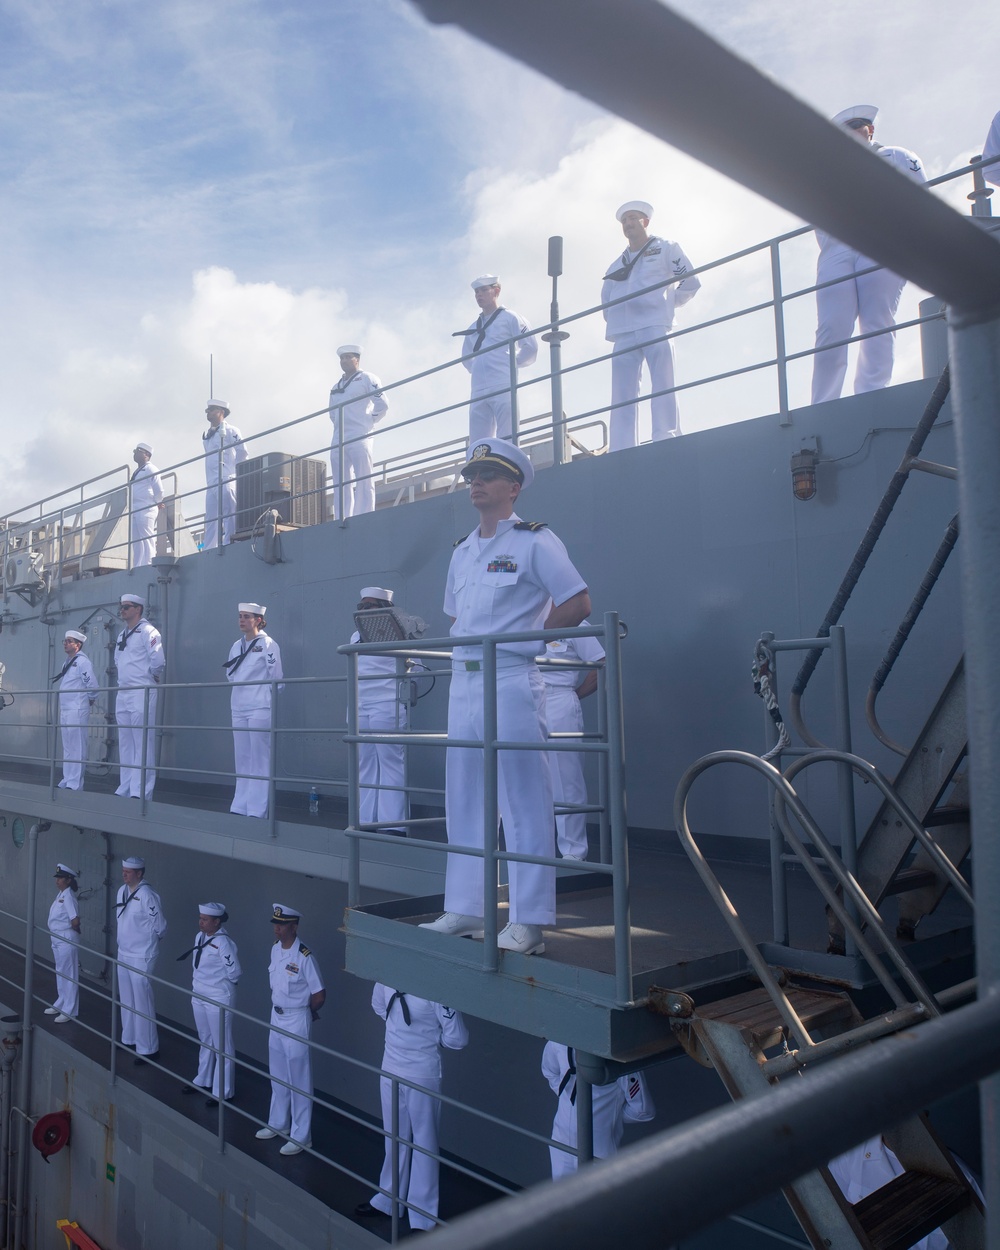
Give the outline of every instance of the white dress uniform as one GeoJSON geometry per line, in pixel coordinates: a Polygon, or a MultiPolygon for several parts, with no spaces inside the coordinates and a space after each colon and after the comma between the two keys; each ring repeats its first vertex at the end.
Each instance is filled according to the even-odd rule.
{"type": "MultiPolygon", "coordinates": [[[[984,146],[982,155],[983,159],[1000,156],[1000,111],[994,118],[984,146]]],[[[984,178],[995,185],[1000,186],[1000,161],[983,170],[984,178]]]]}
{"type": "MultiPolygon", "coordinates": [[[[856,278],[854,274],[877,263],[818,229],[816,235],[820,250],[817,266],[817,284],[840,278],[845,280],[816,292],[818,321],[815,344],[818,354],[814,357],[811,402],[815,404],[840,397],[846,374],[848,359],[848,345],[823,350],[828,344],[851,338],[856,321],[860,333],[889,329],[895,325],[895,318],[905,279],[883,268],[856,278]]],[[[853,392],[859,394],[888,386],[893,370],[895,337],[893,331],[860,342],[853,392]]],[[[873,142],[869,145],[874,153],[920,184],[927,180],[920,158],[904,148],[883,146],[873,142]]]]}
{"type": "MultiPolygon", "coordinates": [[[[154,686],[164,671],[165,660],[160,633],[143,616],[135,627],[123,629],[119,635],[114,653],[118,686],[115,707],[119,741],[120,782],[116,794],[141,798],[142,788],[141,762],[143,730],[144,690],[136,687],[154,686]]],[[[145,795],[151,798],[155,782],[156,719],[158,691],[151,687],[148,697],[148,728],[146,736],[146,754],[145,795]]]]}
{"type": "MultiPolygon", "coordinates": [[[[455,1010],[413,995],[399,993],[378,982],[373,989],[372,1009],[386,1023],[382,1070],[418,1083],[431,1091],[440,1091],[442,1075],[440,1047],[460,1051],[470,1040],[462,1015],[455,1010]]],[[[411,1228],[427,1230],[435,1227],[439,1195],[439,1161],[410,1148],[407,1141],[437,1154],[440,1101],[430,1093],[398,1085],[399,1166],[399,1198],[410,1205],[408,1216],[411,1228]]],[[[383,1126],[387,1134],[392,1132],[392,1081],[384,1076],[380,1079],[383,1126]]],[[[385,1158],[379,1181],[380,1189],[393,1192],[392,1141],[386,1137],[385,1158]]],[[[372,1208],[391,1215],[392,1201],[386,1194],[376,1193],[370,1200],[372,1208]]]]}
{"type": "MultiPolygon", "coordinates": [[[[622,1077],[610,1085],[592,1087],[593,1137],[594,1159],[606,1159],[616,1154],[622,1141],[625,1122],[642,1122],[652,1120],[655,1115],[655,1107],[642,1073],[633,1073],[622,1077]]],[[[572,1048],[548,1040],[543,1050],[542,1071],[558,1099],[551,1135],[553,1140],[577,1148],[576,1077],[575,1057],[572,1048]]],[[[577,1170],[577,1158],[550,1145],[550,1159],[553,1180],[577,1170]]]]}
{"type": "Polygon", "coordinates": [[[231,696],[231,711],[234,741],[235,771],[246,776],[237,777],[234,797],[230,809],[233,813],[262,818],[267,818],[271,748],[269,732],[259,732],[270,728],[271,721],[272,689],[270,685],[253,685],[248,683],[278,681],[283,678],[280,650],[277,643],[262,631],[251,642],[242,636],[233,644],[229,654],[230,663],[246,653],[246,658],[236,667],[229,669],[228,678],[233,685],[231,696]]]}
{"type": "MultiPolygon", "coordinates": [[[[558,669],[543,668],[542,672],[545,686],[547,724],[549,733],[570,732],[580,733],[583,729],[583,710],[576,689],[588,674],[577,669],[558,669]]],[[[552,752],[548,755],[555,803],[587,804],[587,795],[582,754],[567,752],[552,752]]],[[[556,816],[557,844],[560,855],[585,860],[588,854],[587,819],[583,812],[556,816]]],[[[577,637],[547,643],[546,658],[597,663],[604,660],[605,652],[597,638],[577,637]]]]}
{"type": "Polygon", "coordinates": [[[163,501],[163,493],[156,466],[149,462],[136,468],[130,479],[130,527],[132,568],[150,565],[155,554],[155,541],[158,506],[163,501]]]}
{"type": "MultiPolygon", "coordinates": [[[[408,813],[407,797],[402,788],[405,783],[405,747],[397,744],[360,744],[358,750],[360,797],[360,819],[362,823],[387,821],[398,822],[401,829],[408,813]],[[397,789],[379,789],[375,787],[401,787],[397,789]]],[[[396,677],[397,657],[382,655],[363,655],[358,657],[358,726],[361,731],[394,732],[408,727],[408,679],[396,677]]],[[[351,644],[360,642],[360,633],[356,631],[351,635],[351,644]]]]}
{"type": "Polygon", "coordinates": [[[133,893],[125,883],[116,894],[118,958],[130,967],[118,967],[119,992],[121,1005],[122,1044],[134,1046],[138,1055],[154,1055],[159,1049],[158,1032],[156,1024],[153,984],[145,974],[154,972],[159,950],[159,944],[167,928],[159,897],[143,879],[133,893]]]}
{"type": "MultiPolygon", "coordinates": [[[[269,1073],[273,1080],[268,1122],[270,1129],[278,1133],[289,1133],[293,1141],[304,1146],[311,1144],[312,1087],[311,1052],[307,1044],[271,1031],[269,1035],[269,1073]]],[[[310,1035],[311,1015],[309,1004],[311,995],[324,989],[320,972],[311,951],[297,937],[286,951],[277,940],[272,947],[269,969],[272,1003],[271,1025],[305,1039],[310,1035]]]]}
{"type": "MultiPolygon", "coordinates": [[[[444,608],[454,619],[451,636],[542,629],[551,602],[560,605],[587,588],[560,541],[548,528],[530,528],[514,514],[498,523],[495,536],[482,540],[478,528],[454,549],[448,575],[444,608]]],[[[498,754],[498,796],[508,850],[515,853],[554,857],[553,802],[549,769],[544,752],[523,750],[498,754]]],[[[497,650],[497,701],[499,739],[544,742],[547,736],[544,684],[534,658],[543,649],[540,641],[507,644],[497,650]]],[[[480,749],[450,748],[446,760],[446,819],[449,842],[483,848],[484,756],[480,749]]],[[[483,739],[483,696],[482,647],[455,647],[448,716],[449,738],[483,739]]],[[[555,922],[555,872],[546,866],[510,862],[510,923],[545,925],[555,922]]],[[[484,913],[483,864],[477,856],[449,855],[446,874],[445,911],[480,917],[484,913]]]]}
{"type": "Polygon", "coordinates": [[[236,496],[236,465],[246,460],[248,454],[239,429],[224,420],[219,425],[206,431],[202,436],[205,458],[206,485],[203,549],[215,548],[218,544],[220,504],[222,513],[222,540],[224,546],[232,543],[235,530],[236,496]]]}
{"type": "Polygon", "coordinates": [[[97,683],[91,661],[81,650],[65,663],[58,680],[60,726],[63,759],[62,776],[58,787],[73,790],[82,790],[85,763],[87,758],[87,733],[90,710],[95,705],[97,683]]]}
{"type": "Polygon", "coordinates": [[[50,908],[47,924],[50,933],[55,967],[57,996],[52,1008],[73,1019],[79,1015],[79,956],[77,948],[80,938],[71,923],[79,914],[76,898],[72,889],[68,886],[58,893],[50,908]]]}
{"type": "Polygon", "coordinates": [[[211,1004],[192,997],[192,1009],[200,1045],[197,1072],[193,1082],[211,1092],[216,1099],[220,1098],[220,1071],[223,1066],[219,1061],[218,1050],[226,1056],[225,1064],[224,1097],[230,1099],[234,1096],[235,1066],[231,1057],[235,1055],[231,1013],[226,1011],[224,1033],[220,1031],[220,1012],[216,1004],[231,1008],[235,1003],[236,988],[241,972],[236,945],[223,926],[210,936],[198,931],[192,953],[192,990],[212,1000],[211,1004]]]}
{"type": "MultiPolygon", "coordinates": [[[[471,394],[469,436],[470,445],[480,439],[494,436],[510,440],[512,431],[510,352],[509,340],[520,334],[526,334],[530,326],[516,313],[501,306],[491,314],[482,313],[465,333],[462,353],[463,363],[471,375],[471,394]],[[499,394],[489,395],[496,390],[499,394]]],[[[535,362],[538,350],[536,337],[532,335],[519,340],[515,345],[515,362],[518,370],[528,367],[535,362]]]]}
{"type": "MultiPolygon", "coordinates": [[[[690,274],[691,263],[678,243],[651,235],[642,248],[634,252],[627,248],[610,264],[602,285],[601,304],[619,300],[656,283],[671,283],[603,309],[606,325],[605,339],[613,343],[615,354],[612,359],[612,410],[610,414],[609,451],[638,445],[637,408],[642,362],[646,361],[653,393],[674,386],[674,359],[672,343],[663,338],[673,327],[675,309],[688,302],[702,286],[698,277],[690,274]]],[[[653,441],[679,434],[677,400],[673,393],[651,399],[653,441]]]]}
{"type": "Polygon", "coordinates": [[[388,404],[381,391],[381,383],[376,376],[359,369],[351,375],[344,374],[331,390],[329,403],[334,432],[331,448],[331,466],[336,508],[340,497],[340,476],[339,447],[342,428],[344,441],[343,517],[347,517],[375,511],[375,490],[373,476],[373,428],[388,412],[388,404]]]}

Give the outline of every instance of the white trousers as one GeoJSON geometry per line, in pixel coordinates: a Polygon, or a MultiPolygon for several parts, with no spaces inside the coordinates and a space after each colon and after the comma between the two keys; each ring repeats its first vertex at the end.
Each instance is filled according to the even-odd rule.
{"type": "MultiPolygon", "coordinates": [[[[403,787],[405,778],[405,748],[401,745],[360,744],[358,748],[358,758],[360,793],[360,819],[362,823],[381,821],[399,822],[400,829],[407,816],[407,797],[403,790],[381,790],[374,787],[381,786],[403,787]]],[[[359,708],[358,725],[360,731],[391,732],[407,728],[406,710],[400,709],[398,722],[393,703],[366,711],[359,708]]]]}
{"type": "MultiPolygon", "coordinates": [[[[372,512],[375,508],[375,489],[373,476],[373,438],[367,437],[344,445],[343,518],[372,512]]],[[[331,448],[331,463],[335,513],[339,516],[340,500],[340,488],[339,446],[336,439],[331,448]]]]}
{"type": "Polygon", "coordinates": [[[52,933],[51,938],[56,978],[57,997],[53,1006],[66,1015],[75,1018],[79,1012],[79,957],[78,950],[79,936],[73,929],[59,935],[52,933]]]}
{"type": "Polygon", "coordinates": [[[206,488],[205,499],[204,532],[202,546],[204,550],[218,547],[219,535],[219,518],[220,496],[222,503],[222,542],[224,546],[232,543],[235,530],[236,492],[236,479],[229,479],[222,483],[209,484],[206,488]]]}
{"type": "MultiPolygon", "coordinates": [[[[582,754],[566,752],[549,752],[548,757],[555,803],[587,804],[587,797],[582,754]]],[[[583,712],[580,701],[574,689],[566,686],[546,685],[546,715],[549,732],[583,732],[583,712]]],[[[586,816],[583,812],[556,816],[557,846],[561,855],[587,858],[588,848],[586,816]]]]}
{"type": "MultiPolygon", "coordinates": [[[[115,793],[139,798],[142,794],[142,775],[141,768],[143,727],[144,691],[120,690],[116,698],[116,719],[118,726],[120,777],[120,784],[115,793]]],[[[148,703],[148,727],[146,741],[146,755],[145,796],[151,798],[155,782],[155,760],[156,718],[158,691],[150,689],[148,703]]]]}
{"type": "MultiPolygon", "coordinates": [[[[498,753],[498,795],[507,848],[510,852],[554,857],[553,798],[546,753],[532,750],[498,753]]],[[[480,748],[449,748],[446,763],[446,823],[449,842],[460,845],[484,847],[484,754],[480,748]]],[[[501,740],[545,742],[546,735],[544,683],[536,665],[532,662],[498,670],[497,691],[498,736],[501,740]]],[[[543,865],[508,863],[510,922],[543,925],[555,924],[555,869],[543,865]]],[[[483,673],[466,671],[460,662],[455,663],[451,682],[448,722],[449,738],[483,738],[483,673]]],[[[448,855],[444,909],[473,916],[484,915],[484,864],[477,856],[448,855]]],[[[495,823],[489,837],[495,838],[495,823]]]]}
{"type": "Polygon", "coordinates": [[[235,765],[235,772],[252,775],[237,777],[231,812],[265,819],[268,814],[269,780],[271,753],[270,734],[259,730],[268,730],[271,722],[270,710],[253,710],[242,714],[232,713],[235,765]]]}
{"type": "MultiPolygon", "coordinates": [[[[426,1093],[398,1085],[398,1134],[404,1140],[399,1143],[399,1198],[435,1216],[438,1212],[439,1194],[439,1165],[437,1160],[410,1148],[407,1141],[434,1152],[438,1151],[439,1100],[426,1093]]],[[[381,1077],[381,1094],[383,1126],[388,1134],[392,1126],[392,1082],[388,1077],[381,1077]]],[[[380,1188],[393,1192],[392,1143],[390,1138],[385,1139],[385,1158],[379,1181],[380,1188]]],[[[435,1227],[435,1221],[411,1209],[407,1214],[411,1228],[428,1230],[435,1227]]],[[[393,1212],[391,1198],[377,1192],[371,1199],[371,1206],[386,1214],[393,1212]]],[[[440,1089],[440,1079],[414,1078],[429,1089],[440,1089]]],[[[406,1208],[400,1207],[400,1218],[406,1213],[406,1208]]]]}
{"type": "Polygon", "coordinates": [[[90,710],[89,696],[85,693],[69,693],[59,696],[59,706],[62,752],[63,758],[61,788],[79,790],[83,788],[84,767],[87,756],[87,738],[90,710]]]}
{"type": "Polygon", "coordinates": [[[132,514],[130,520],[131,558],[132,567],[149,566],[155,554],[157,507],[141,509],[132,514]]]}
{"type": "MultiPolygon", "coordinates": [[[[614,351],[623,353],[612,357],[612,405],[622,404],[611,409],[610,418],[609,451],[614,451],[638,445],[637,400],[639,394],[641,369],[644,359],[650,375],[652,393],[674,386],[674,360],[672,342],[663,338],[642,347],[638,346],[660,333],[667,334],[669,327],[652,327],[627,333],[616,339],[613,344],[614,351]]],[[[652,439],[658,441],[678,434],[678,408],[675,394],[658,395],[651,399],[652,439]]]]}
{"type": "MultiPolygon", "coordinates": [[[[847,280],[816,292],[818,320],[815,345],[819,353],[814,359],[812,385],[812,403],[839,398],[844,384],[848,360],[848,346],[819,351],[828,344],[852,337],[856,321],[861,334],[893,327],[905,279],[884,269],[856,278],[855,272],[870,266],[873,262],[845,245],[836,242],[822,251],[817,266],[817,283],[840,278],[847,280]]],[[[858,394],[889,386],[894,362],[894,332],[860,342],[853,393],[858,394]]]]}
{"type": "MultiPolygon", "coordinates": [[[[292,1090],[273,1081],[268,1123],[271,1128],[282,1133],[290,1132],[291,1139],[305,1146],[311,1142],[312,1088],[311,1053],[307,1044],[271,1031],[269,1035],[269,1072],[272,1077],[296,1087],[292,1090]]],[[[308,1008],[286,1009],[282,1015],[272,1010],[271,1024],[308,1040],[310,1030],[311,1014],[308,1008]]]]}
{"type": "Polygon", "coordinates": [[[147,958],[141,955],[119,950],[118,958],[131,966],[142,971],[134,972],[122,966],[118,967],[119,994],[121,1007],[122,1044],[134,1046],[138,1055],[151,1055],[159,1050],[158,1032],[156,1023],[153,984],[142,972],[151,973],[155,968],[157,956],[147,958]]]}
{"type": "Polygon", "coordinates": [[[235,1068],[232,1058],[235,1054],[232,1030],[232,1015],[228,1011],[224,1013],[224,1029],[220,1030],[220,1010],[216,1003],[231,1007],[235,1001],[235,987],[231,983],[226,987],[212,989],[216,997],[214,1004],[192,998],[192,1009],[200,1046],[198,1058],[198,1067],[194,1083],[206,1089],[210,1089],[213,1097],[220,1098],[220,1071],[225,1067],[224,1095],[227,1100],[234,1096],[235,1068]],[[222,1051],[226,1057],[223,1065],[217,1051],[222,1051]]]}
{"type": "Polygon", "coordinates": [[[512,432],[512,406],[509,392],[504,392],[491,397],[483,398],[473,397],[470,403],[470,418],[469,433],[470,445],[483,438],[497,437],[510,441],[512,432]]]}
{"type": "MultiPolygon", "coordinates": [[[[609,1158],[616,1154],[620,1146],[624,1131],[623,1114],[624,1098],[616,1081],[608,1086],[592,1086],[593,1139],[593,1153],[595,1159],[609,1158]]],[[[559,1098],[551,1134],[553,1140],[575,1148],[578,1140],[576,1106],[565,1091],[559,1098]]],[[[553,1180],[576,1171],[578,1162],[575,1157],[550,1146],[550,1161],[553,1180]]]]}

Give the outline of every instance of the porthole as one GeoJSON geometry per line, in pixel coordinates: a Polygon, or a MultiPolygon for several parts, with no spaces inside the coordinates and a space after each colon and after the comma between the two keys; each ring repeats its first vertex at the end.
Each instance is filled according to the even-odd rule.
{"type": "Polygon", "coordinates": [[[24,846],[25,838],[25,829],[23,820],[19,817],[15,817],[11,826],[11,834],[15,847],[20,849],[24,846]]]}

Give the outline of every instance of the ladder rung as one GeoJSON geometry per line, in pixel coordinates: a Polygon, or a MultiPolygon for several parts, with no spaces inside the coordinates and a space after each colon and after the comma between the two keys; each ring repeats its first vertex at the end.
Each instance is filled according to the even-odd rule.
{"type": "Polygon", "coordinates": [[[853,1211],[869,1237],[873,1250],[905,1250],[970,1204],[970,1191],[963,1183],[916,1171],[906,1171],[856,1204],[853,1211]]]}
{"type": "MultiPolygon", "coordinates": [[[[715,1020],[751,1035],[755,1044],[763,1050],[779,1042],[784,1034],[784,1022],[765,989],[759,988],[697,1008],[697,1015],[702,1018],[715,1020]]],[[[793,1007],[808,1030],[831,1023],[849,1023],[853,1017],[851,1003],[843,994],[790,988],[785,991],[793,1007]]]]}
{"type": "Polygon", "coordinates": [[[925,887],[932,886],[938,883],[938,878],[932,871],[912,868],[906,868],[899,871],[889,884],[885,892],[886,895],[898,894],[925,887]]]}

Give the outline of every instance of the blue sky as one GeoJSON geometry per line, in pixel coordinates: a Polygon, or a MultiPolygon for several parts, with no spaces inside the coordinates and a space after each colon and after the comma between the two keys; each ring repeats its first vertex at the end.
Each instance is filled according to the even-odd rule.
{"type": "MultiPolygon", "coordinates": [[[[0,402],[13,507],[125,461],[138,438],[153,442],[160,465],[196,454],[212,352],[217,386],[245,434],[319,408],[337,372],[334,345],[361,338],[367,365],[387,382],[452,357],[457,330],[476,314],[467,282],[485,269],[502,274],[505,300],[533,323],[546,318],[545,240],[555,232],[566,238],[565,312],[596,302],[600,274],[622,243],[612,212],[620,201],[641,195],[658,206],[653,226],[701,263],[796,224],[772,206],[451,29],[430,27],[404,0],[263,3],[256,0],[160,0],[156,3],[1,0],[0,5],[0,247],[4,381],[0,402]]],[[[883,105],[878,138],[915,148],[935,175],[978,151],[1000,99],[995,71],[1000,24],[996,3],[971,0],[943,25],[939,0],[896,3],[691,0],[677,7],[826,113],[863,98],[883,105]]],[[[690,308],[702,317],[760,291],[760,273],[721,273],[690,308]]],[[[679,348],[680,367],[719,368],[755,348],[751,332],[724,342],[679,348]]],[[[465,379],[457,373],[397,395],[397,418],[461,397],[465,379]]],[[[577,411],[606,401],[607,379],[595,373],[575,379],[567,394],[577,411]]],[[[686,402],[690,428],[732,418],[724,397],[686,402]]],[[[385,451],[460,432],[458,416],[386,443],[385,451]]],[[[321,419],[285,438],[291,451],[314,450],[328,437],[321,419]]],[[[600,349],[597,321],[577,328],[568,358],[600,349]]],[[[807,284],[816,249],[807,242],[789,256],[789,270],[807,284]]],[[[915,348],[900,342],[900,377],[917,369],[915,348]]],[[[808,346],[812,312],[802,308],[798,336],[808,346]]]]}

